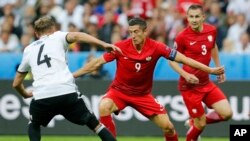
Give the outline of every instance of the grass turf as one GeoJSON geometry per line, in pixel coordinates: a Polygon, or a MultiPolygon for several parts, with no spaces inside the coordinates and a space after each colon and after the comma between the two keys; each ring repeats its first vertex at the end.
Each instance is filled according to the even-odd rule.
{"type": "MultiPolygon", "coordinates": [[[[42,141],[100,141],[100,139],[96,136],[42,136],[42,141]]],[[[122,136],[118,136],[117,140],[120,141],[162,141],[164,140],[163,137],[132,137],[122,136]]],[[[0,135],[0,141],[27,141],[28,139],[28,137],[27,136],[15,135],[11,136],[11,135],[6,136],[4,135],[0,135]]],[[[204,141],[226,141],[230,140],[227,138],[208,137],[202,137],[201,140],[204,141]]],[[[185,138],[180,136],[179,141],[185,141],[185,138]]]]}

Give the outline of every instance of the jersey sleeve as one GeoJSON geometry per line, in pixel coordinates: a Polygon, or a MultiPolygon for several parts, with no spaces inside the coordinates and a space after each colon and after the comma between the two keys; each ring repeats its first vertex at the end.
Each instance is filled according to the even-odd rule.
{"type": "MultiPolygon", "coordinates": [[[[104,58],[106,62],[110,62],[116,59],[117,58],[118,58],[119,53],[118,52],[112,53],[105,52],[103,56],[103,58],[104,58]]],[[[119,43],[117,43],[114,45],[119,47],[119,43]]]]}
{"type": "Polygon", "coordinates": [[[111,53],[106,52],[103,54],[103,58],[104,58],[106,62],[110,62],[116,59],[116,56],[115,55],[111,53]]]}
{"type": "Polygon", "coordinates": [[[175,49],[171,48],[166,45],[162,43],[158,43],[158,45],[157,45],[161,53],[163,53],[163,56],[168,59],[174,61],[172,60],[176,60],[175,59],[177,52],[175,49]]]}
{"type": "Polygon", "coordinates": [[[185,47],[183,37],[182,39],[182,35],[178,35],[175,40],[174,45],[174,49],[175,49],[181,53],[183,53],[184,47],[185,47]]]}
{"type": "Polygon", "coordinates": [[[63,43],[64,47],[64,49],[67,49],[68,47],[68,43],[66,37],[68,33],[69,32],[56,31],[58,32],[55,32],[57,38],[63,43]]]}
{"type": "Polygon", "coordinates": [[[28,52],[26,51],[24,51],[23,55],[22,60],[17,70],[17,71],[21,73],[25,73],[29,71],[30,69],[29,61],[28,56],[28,52]]]}

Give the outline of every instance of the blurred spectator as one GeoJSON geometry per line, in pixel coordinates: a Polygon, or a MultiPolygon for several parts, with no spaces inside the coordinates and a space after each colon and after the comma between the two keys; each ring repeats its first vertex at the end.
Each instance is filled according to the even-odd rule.
{"type": "Polygon", "coordinates": [[[64,31],[68,31],[68,27],[69,23],[73,23],[78,29],[82,29],[83,25],[82,27],[83,22],[82,24],[82,18],[83,10],[84,12],[83,6],[79,5],[79,1],[77,0],[66,0],[64,6],[64,8],[62,12],[57,20],[61,25],[61,30],[64,31]]]}
{"type": "Polygon", "coordinates": [[[250,1],[248,0],[230,0],[227,8],[227,13],[228,15],[233,14],[235,15],[240,14],[244,14],[246,16],[246,20],[249,24],[250,22],[250,1]]]}
{"type": "MultiPolygon", "coordinates": [[[[76,42],[72,43],[70,43],[69,46],[69,51],[75,52],[79,52],[80,50],[80,43],[76,42]]],[[[68,31],[71,32],[79,32],[79,31],[76,26],[72,23],[69,23],[68,27],[68,31]]]]}
{"type": "Polygon", "coordinates": [[[230,26],[228,30],[227,37],[228,38],[234,41],[235,42],[239,41],[240,37],[241,34],[245,32],[246,32],[246,31],[248,27],[248,23],[247,23],[245,15],[240,13],[241,14],[237,14],[236,21],[233,25],[230,26]]]}
{"type": "Polygon", "coordinates": [[[26,6],[25,6],[23,10],[23,14],[21,16],[20,25],[24,32],[27,32],[25,31],[29,29],[26,29],[27,25],[33,22],[35,19],[37,15],[36,14],[34,6],[30,6],[28,5],[26,6]]]}
{"type": "Polygon", "coordinates": [[[91,4],[87,2],[87,3],[84,4],[84,11],[82,19],[83,21],[83,29],[86,30],[87,30],[86,27],[90,24],[92,23],[97,24],[98,22],[98,18],[97,16],[93,14],[93,10],[91,4]]]}
{"type": "Polygon", "coordinates": [[[153,9],[154,9],[156,5],[155,4],[155,0],[132,0],[129,2],[127,3],[130,3],[130,7],[129,16],[134,17],[140,17],[145,19],[150,18],[152,17],[153,13],[153,9]]]}
{"type": "Polygon", "coordinates": [[[50,9],[49,14],[50,15],[54,17],[55,17],[55,18],[57,22],[60,16],[63,11],[62,7],[61,7],[58,5],[56,3],[57,0],[49,0],[49,5],[50,9]]]}
{"type": "Polygon", "coordinates": [[[11,29],[11,33],[15,34],[20,40],[22,33],[22,29],[20,26],[16,26],[14,25],[15,15],[13,13],[9,13],[11,14],[5,16],[4,21],[5,23],[6,21],[7,25],[8,23],[11,29]]]}
{"type": "Polygon", "coordinates": [[[40,17],[47,15],[49,15],[50,7],[51,9],[50,4],[50,0],[40,0],[38,1],[37,2],[37,10],[36,8],[37,12],[36,10],[37,14],[37,18],[36,19],[38,19],[40,17]]]}
{"type": "Polygon", "coordinates": [[[178,12],[184,17],[185,17],[188,7],[193,4],[198,4],[202,5],[202,1],[204,0],[177,0],[177,4],[176,4],[178,12]]]}
{"type": "Polygon", "coordinates": [[[223,40],[221,52],[228,54],[232,54],[234,49],[235,44],[234,43],[231,39],[227,38],[226,38],[223,40]]]}
{"type": "MultiPolygon", "coordinates": [[[[103,49],[97,47],[95,44],[81,43],[80,46],[81,46],[80,49],[82,51],[89,51],[95,53],[97,51],[103,51],[103,49]]],[[[98,38],[98,33],[97,24],[95,23],[89,23],[86,28],[85,32],[93,36],[98,38]]]]}
{"type": "Polygon", "coordinates": [[[233,51],[233,53],[238,54],[249,54],[250,56],[250,39],[249,34],[248,34],[245,32],[240,35],[240,39],[237,43],[236,41],[235,47],[236,46],[233,51]]]}
{"type": "Polygon", "coordinates": [[[103,25],[100,29],[98,34],[100,39],[108,43],[111,43],[111,37],[113,30],[113,29],[116,24],[114,21],[114,13],[111,11],[106,11],[104,15],[104,23],[103,25]]]}
{"type": "MultiPolygon", "coordinates": [[[[147,20],[148,22],[149,20],[148,26],[149,24],[147,31],[148,29],[148,34],[150,38],[155,39],[156,39],[157,36],[164,36],[162,37],[166,39],[167,33],[165,21],[165,15],[164,10],[157,8],[159,9],[154,9],[153,11],[153,15],[151,19],[147,20]]],[[[165,43],[165,40],[164,41],[165,43]]]]}
{"type": "Polygon", "coordinates": [[[34,39],[32,35],[27,33],[23,33],[25,34],[22,34],[20,41],[20,47],[19,47],[21,50],[22,52],[26,46],[27,47],[30,43],[34,41],[34,39]]]}
{"type": "Polygon", "coordinates": [[[216,1],[212,1],[210,4],[206,20],[207,22],[213,25],[217,28],[217,40],[216,42],[218,46],[218,49],[221,50],[222,46],[222,42],[223,40],[226,36],[227,32],[226,17],[225,13],[222,13],[220,5],[220,3],[216,1]]]}
{"type": "Polygon", "coordinates": [[[116,32],[113,32],[111,38],[111,43],[114,44],[117,42],[122,40],[122,35],[121,37],[120,33],[116,32]]]}
{"type": "Polygon", "coordinates": [[[5,22],[1,25],[0,36],[0,52],[20,52],[20,48],[18,48],[19,41],[18,37],[14,34],[11,33],[11,25],[6,22],[5,22]]]}
{"type": "Polygon", "coordinates": [[[175,37],[177,36],[179,32],[181,32],[184,28],[185,26],[184,19],[183,19],[181,14],[175,10],[173,9],[175,11],[171,11],[174,13],[172,13],[173,19],[171,20],[174,20],[170,22],[172,23],[168,22],[172,25],[169,25],[170,27],[168,31],[168,38],[167,42],[170,47],[172,47],[174,44],[175,37]]]}

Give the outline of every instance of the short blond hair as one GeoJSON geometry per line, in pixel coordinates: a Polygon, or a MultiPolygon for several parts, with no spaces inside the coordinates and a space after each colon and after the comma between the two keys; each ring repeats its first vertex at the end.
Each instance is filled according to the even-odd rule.
{"type": "Polygon", "coordinates": [[[51,30],[51,29],[55,27],[56,24],[54,18],[53,18],[50,16],[44,16],[35,21],[34,26],[35,33],[36,31],[38,34],[42,34],[46,32],[51,30]]]}

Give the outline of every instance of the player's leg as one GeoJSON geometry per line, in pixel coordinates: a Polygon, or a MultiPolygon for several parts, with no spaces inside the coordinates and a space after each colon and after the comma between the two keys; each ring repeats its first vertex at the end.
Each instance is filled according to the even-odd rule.
{"type": "Polygon", "coordinates": [[[63,109],[60,112],[66,119],[76,124],[82,125],[86,125],[92,130],[104,141],[114,141],[116,140],[114,136],[99,122],[96,117],[86,105],[84,101],[84,96],[80,97],[77,96],[77,94],[69,94],[67,95],[66,95],[63,103],[61,103],[61,108],[59,109],[63,109]]]}
{"type": "Polygon", "coordinates": [[[123,99],[127,99],[123,97],[127,96],[125,95],[119,91],[118,91],[114,89],[109,89],[109,91],[104,95],[99,104],[99,111],[101,124],[102,122],[112,133],[116,138],[116,130],[115,123],[113,119],[111,114],[114,112],[118,112],[127,106],[124,103],[123,99]]]}
{"type": "Polygon", "coordinates": [[[108,98],[104,98],[100,100],[99,106],[100,122],[104,124],[109,130],[109,132],[110,130],[115,137],[116,137],[116,130],[115,123],[113,119],[111,114],[118,109],[116,105],[115,104],[112,99],[108,98]]]}
{"type": "Polygon", "coordinates": [[[174,127],[169,118],[167,114],[157,114],[159,115],[154,115],[148,118],[152,121],[159,127],[161,128],[164,133],[165,139],[167,141],[178,141],[178,138],[177,133],[174,128],[174,127]]]}
{"type": "Polygon", "coordinates": [[[30,141],[40,141],[41,139],[41,131],[40,127],[41,125],[46,126],[49,122],[54,116],[53,112],[50,111],[51,108],[46,104],[45,100],[34,100],[34,98],[31,102],[29,111],[30,113],[30,121],[28,127],[28,133],[30,141]]]}
{"type": "Polygon", "coordinates": [[[208,94],[204,102],[205,102],[208,107],[213,109],[215,110],[206,114],[206,120],[207,124],[217,123],[217,122],[229,120],[232,116],[232,110],[230,105],[223,92],[217,87],[210,92],[208,94]]]}
{"type": "Polygon", "coordinates": [[[204,129],[206,125],[206,120],[205,111],[202,104],[202,99],[205,94],[206,93],[200,93],[196,91],[192,90],[184,90],[186,91],[181,91],[181,92],[183,99],[184,102],[188,110],[189,114],[191,118],[192,124],[190,124],[190,127],[186,135],[186,141],[197,141],[200,135],[204,129]]]}
{"type": "Polygon", "coordinates": [[[30,122],[28,126],[28,133],[30,141],[40,141],[41,139],[41,134],[40,125],[32,122],[30,122]]]}
{"type": "Polygon", "coordinates": [[[165,139],[167,141],[178,141],[178,137],[173,125],[169,119],[166,110],[163,105],[158,102],[153,96],[152,94],[148,94],[146,95],[138,96],[138,98],[134,96],[135,97],[128,102],[130,103],[129,105],[133,107],[135,109],[142,114],[147,117],[159,127],[163,130],[165,139]]]}
{"type": "Polygon", "coordinates": [[[200,141],[201,136],[200,138],[200,136],[204,129],[205,129],[206,125],[206,116],[204,113],[202,116],[189,119],[187,122],[190,122],[188,123],[189,129],[186,135],[186,141],[200,141]]]}

